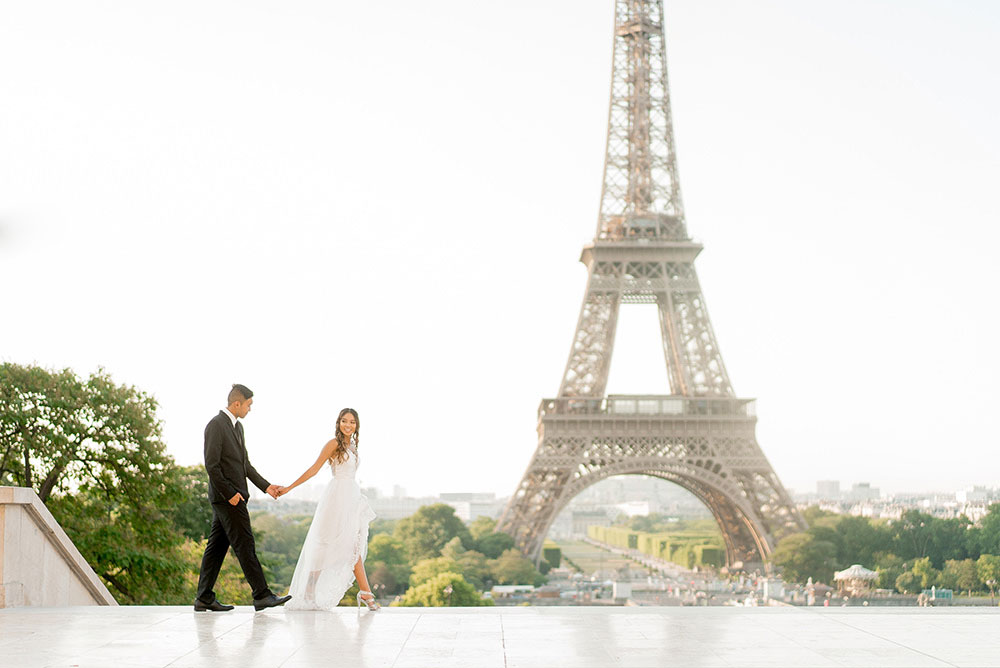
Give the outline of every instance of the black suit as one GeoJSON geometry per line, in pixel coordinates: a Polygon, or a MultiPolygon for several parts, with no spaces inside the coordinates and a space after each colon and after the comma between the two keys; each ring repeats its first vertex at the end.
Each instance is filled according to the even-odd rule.
{"type": "Polygon", "coordinates": [[[255,551],[255,544],[246,503],[249,498],[247,477],[264,493],[270,485],[250,464],[245,446],[242,424],[237,422],[235,429],[227,412],[221,411],[206,426],[204,437],[205,466],[209,476],[209,497],[213,510],[213,521],[202,562],[197,595],[198,600],[209,603],[215,600],[214,586],[228,549],[232,546],[248,583],[252,587],[254,600],[272,596],[255,551]],[[245,499],[233,507],[229,502],[238,492],[245,499]]]}

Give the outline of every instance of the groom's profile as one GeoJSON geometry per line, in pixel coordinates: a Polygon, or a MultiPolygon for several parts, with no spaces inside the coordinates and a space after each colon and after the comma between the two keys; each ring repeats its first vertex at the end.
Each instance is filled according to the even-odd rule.
{"type": "Polygon", "coordinates": [[[245,418],[251,409],[253,392],[243,385],[234,383],[228,397],[228,405],[207,424],[204,434],[204,459],[209,478],[208,496],[213,510],[212,524],[201,566],[197,595],[194,605],[195,611],[221,611],[232,610],[234,606],[219,602],[213,589],[225,557],[231,545],[248,583],[252,588],[254,609],[259,610],[285,604],[291,596],[277,597],[269,588],[255,550],[255,542],[246,505],[249,496],[247,477],[262,491],[277,499],[278,487],[267,482],[250,463],[246,449],[243,426],[239,419],[245,418]]]}

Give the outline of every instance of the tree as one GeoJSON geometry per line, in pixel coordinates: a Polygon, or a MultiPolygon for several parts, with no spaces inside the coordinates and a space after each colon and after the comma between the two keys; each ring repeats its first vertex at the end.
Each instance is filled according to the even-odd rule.
{"type": "Polygon", "coordinates": [[[983,583],[990,590],[991,600],[994,597],[997,586],[1000,581],[1000,556],[996,556],[991,554],[981,554],[976,563],[978,580],[983,583]]]}
{"type": "Polygon", "coordinates": [[[439,574],[415,587],[411,587],[398,602],[391,604],[395,606],[439,607],[450,606],[454,607],[487,606],[493,605],[493,600],[483,599],[470,584],[466,582],[462,576],[452,571],[439,574]]]}
{"type": "Polygon", "coordinates": [[[0,365],[0,479],[15,485],[33,488],[44,503],[56,491],[67,491],[80,485],[130,488],[141,483],[143,477],[160,479],[160,472],[170,463],[160,439],[161,425],[155,414],[157,406],[155,399],[133,387],[116,385],[107,373],[100,370],[83,382],[69,369],[57,372],[5,363],[0,365]]]}
{"type": "Polygon", "coordinates": [[[514,539],[508,534],[500,532],[485,535],[477,540],[474,547],[478,551],[492,559],[498,558],[502,553],[514,547],[514,539]]]}
{"type": "Polygon", "coordinates": [[[103,369],[83,380],[69,370],[55,371],[6,363],[0,365],[0,479],[7,483],[34,488],[90,565],[122,603],[173,603],[184,595],[184,573],[189,567],[183,549],[185,534],[198,535],[197,517],[190,526],[178,526],[177,508],[190,503],[199,492],[183,484],[184,476],[165,452],[155,398],[131,386],[117,385],[103,369]]]}
{"type": "Polygon", "coordinates": [[[412,516],[399,520],[395,528],[394,535],[401,540],[408,558],[413,564],[424,559],[439,557],[441,550],[453,537],[459,537],[463,545],[469,548],[472,544],[472,539],[468,529],[455,514],[454,508],[445,504],[434,504],[420,507],[412,516]]]}
{"type": "Polygon", "coordinates": [[[922,589],[921,576],[911,570],[907,570],[897,577],[895,584],[895,588],[901,593],[906,594],[918,594],[922,589]]]}
{"type": "Polygon", "coordinates": [[[556,544],[547,542],[543,546],[542,556],[544,561],[548,563],[553,568],[557,568],[561,565],[562,552],[560,547],[556,544]]]}
{"type": "Polygon", "coordinates": [[[501,585],[530,584],[538,587],[546,581],[545,577],[537,570],[532,562],[524,557],[518,550],[512,548],[505,551],[496,559],[490,561],[489,566],[496,583],[501,585]]]}
{"type": "Polygon", "coordinates": [[[958,591],[965,590],[970,597],[973,590],[979,588],[980,584],[976,570],[976,562],[970,558],[962,560],[947,560],[940,576],[941,586],[958,591]]]}
{"type": "Polygon", "coordinates": [[[253,513],[253,524],[257,553],[272,588],[276,591],[283,590],[289,586],[306,536],[312,520],[309,516],[286,516],[282,517],[269,513],[253,513]]]}
{"type": "Polygon", "coordinates": [[[474,550],[469,550],[461,554],[458,560],[460,571],[464,578],[474,587],[478,590],[483,591],[491,587],[493,583],[493,578],[490,569],[488,560],[484,554],[474,550]]]}
{"type": "Polygon", "coordinates": [[[442,558],[453,561],[454,571],[460,573],[466,581],[478,590],[483,591],[488,583],[492,583],[492,577],[486,557],[480,552],[473,550],[467,550],[462,547],[459,537],[454,537],[442,550],[442,558]]]}
{"type": "Polygon", "coordinates": [[[384,534],[392,535],[398,522],[398,519],[389,519],[377,518],[369,524],[369,536],[373,537],[377,535],[384,534]]]}
{"type": "Polygon", "coordinates": [[[912,572],[920,578],[920,585],[922,589],[926,589],[936,584],[938,578],[940,574],[932,565],[930,557],[925,557],[920,559],[915,560],[911,568],[912,572]]]}
{"type": "Polygon", "coordinates": [[[778,544],[771,556],[772,563],[781,569],[786,580],[801,583],[812,577],[814,581],[830,583],[837,566],[836,558],[837,548],[832,542],[820,540],[810,533],[796,533],[785,537],[778,544]]]}
{"type": "Polygon", "coordinates": [[[908,510],[902,513],[901,519],[893,524],[894,536],[894,546],[893,551],[905,559],[912,559],[927,556],[931,543],[933,531],[932,526],[934,517],[916,510],[908,510]]]}
{"type": "Polygon", "coordinates": [[[457,562],[463,554],[467,551],[462,544],[460,538],[456,536],[456,537],[452,539],[442,548],[441,553],[442,556],[457,562]]]}
{"type": "Polygon", "coordinates": [[[406,591],[406,579],[399,579],[397,571],[392,567],[388,566],[385,562],[377,561],[367,561],[366,568],[369,580],[373,587],[381,585],[379,595],[383,594],[390,595],[400,594],[406,591]]]}
{"type": "Polygon", "coordinates": [[[873,557],[875,561],[876,570],[879,574],[877,582],[877,587],[884,589],[893,589],[896,585],[896,581],[906,570],[904,560],[892,553],[876,553],[873,557]]]}
{"type": "Polygon", "coordinates": [[[989,506],[987,514],[982,518],[981,527],[978,532],[977,548],[980,554],[1000,554],[1000,503],[994,503],[989,506]]]}
{"type": "Polygon", "coordinates": [[[407,588],[410,575],[410,565],[406,558],[403,544],[398,538],[381,532],[370,539],[366,561],[369,572],[369,579],[373,584],[378,583],[382,585],[386,594],[398,594],[404,592],[407,588]]]}
{"type": "Polygon", "coordinates": [[[460,573],[460,566],[453,560],[446,557],[438,557],[436,558],[422,560],[414,565],[410,577],[410,584],[412,588],[432,579],[442,573],[460,573]]]}
{"type": "Polygon", "coordinates": [[[479,516],[469,524],[469,531],[474,541],[477,541],[484,536],[494,532],[496,525],[496,521],[490,517],[484,516],[479,516]]]}
{"type": "Polygon", "coordinates": [[[368,559],[380,561],[393,565],[403,565],[407,563],[402,541],[395,537],[387,534],[378,534],[371,538],[368,545],[368,559]]]}
{"type": "Polygon", "coordinates": [[[207,539],[212,524],[212,509],[208,499],[208,477],[204,467],[200,465],[173,467],[170,472],[174,476],[168,484],[186,490],[180,501],[167,510],[174,524],[188,538],[195,541],[207,539]]]}
{"type": "Polygon", "coordinates": [[[856,563],[871,567],[875,564],[875,553],[887,551],[891,548],[892,534],[885,525],[875,525],[867,518],[855,516],[842,516],[835,528],[840,537],[840,546],[838,556],[839,564],[852,564],[856,563]]]}
{"type": "Polygon", "coordinates": [[[841,517],[837,514],[823,509],[816,505],[813,505],[806,508],[803,512],[803,516],[808,525],[811,526],[825,519],[835,519],[841,517]]]}

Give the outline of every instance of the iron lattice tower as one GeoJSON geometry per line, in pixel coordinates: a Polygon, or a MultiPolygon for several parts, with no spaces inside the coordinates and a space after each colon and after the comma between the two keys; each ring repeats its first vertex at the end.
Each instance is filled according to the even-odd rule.
{"type": "Polygon", "coordinates": [[[804,529],[805,524],[756,441],[754,401],[735,397],[708,315],[693,263],[701,248],[687,233],[679,184],[667,78],[662,0],[616,0],[612,78],[604,176],[596,236],[580,256],[588,271],[588,286],[557,398],[541,401],[538,416],[539,445],[497,528],[513,535],[520,550],[537,561],[546,532],[561,509],[583,489],[611,475],[642,474],[669,480],[691,491],[711,510],[724,536],[728,563],[763,561],[783,533],[804,529]],[[605,395],[620,304],[657,304],[670,395],[605,395]]]}

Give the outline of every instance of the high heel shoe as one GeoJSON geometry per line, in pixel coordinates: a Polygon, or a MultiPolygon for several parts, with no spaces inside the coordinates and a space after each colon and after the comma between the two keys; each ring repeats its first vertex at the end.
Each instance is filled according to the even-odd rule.
{"type": "Polygon", "coordinates": [[[374,595],[370,591],[360,590],[357,595],[357,599],[359,610],[363,604],[371,611],[378,611],[381,607],[375,599],[374,595]],[[364,597],[363,595],[367,595],[372,596],[370,600],[364,597]]]}

